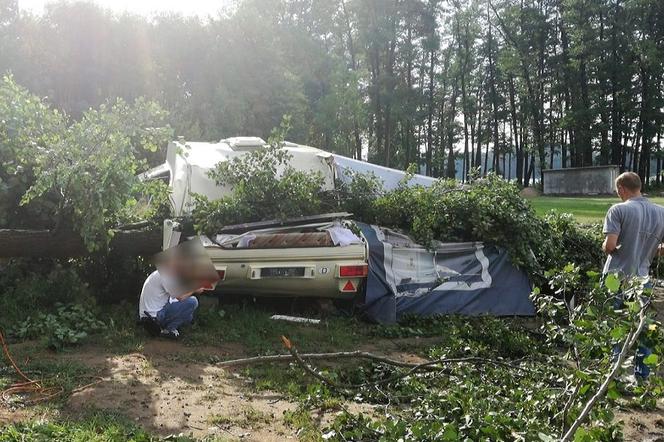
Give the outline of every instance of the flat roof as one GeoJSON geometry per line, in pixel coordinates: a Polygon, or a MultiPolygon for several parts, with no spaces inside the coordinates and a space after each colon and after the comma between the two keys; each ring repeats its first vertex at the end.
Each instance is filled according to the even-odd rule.
{"type": "Polygon", "coordinates": [[[597,166],[574,167],[565,168],[551,169],[545,169],[542,171],[543,173],[554,172],[563,172],[568,171],[585,170],[600,169],[615,168],[619,168],[619,166],[615,165],[601,165],[597,166]]]}

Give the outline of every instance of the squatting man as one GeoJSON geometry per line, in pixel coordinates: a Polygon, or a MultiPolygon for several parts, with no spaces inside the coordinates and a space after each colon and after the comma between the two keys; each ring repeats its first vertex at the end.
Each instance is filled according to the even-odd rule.
{"type": "MultiPolygon", "coordinates": [[[[605,237],[602,247],[607,256],[606,262],[603,270],[603,276],[616,273],[623,280],[635,277],[647,279],[652,262],[655,257],[664,255],[664,207],[652,203],[641,194],[641,181],[639,176],[632,172],[625,172],[617,177],[615,183],[616,191],[622,202],[611,207],[608,211],[604,221],[603,230],[605,237]]],[[[634,372],[637,379],[642,379],[648,376],[650,371],[649,367],[643,363],[643,359],[651,354],[651,350],[642,344],[637,349],[634,372]]],[[[622,294],[616,298],[615,308],[623,308],[622,294]]],[[[621,352],[618,344],[614,349],[614,354],[621,352]]],[[[652,287],[651,283],[647,283],[646,287],[652,287]]]]}
{"type": "Polygon", "coordinates": [[[150,274],[145,281],[141,293],[139,303],[139,317],[141,323],[151,335],[177,339],[180,335],[179,328],[192,322],[199,303],[195,294],[199,294],[206,290],[213,289],[219,278],[210,259],[198,238],[194,239],[162,252],[155,257],[157,269],[150,274]]]}
{"type": "Polygon", "coordinates": [[[148,277],[144,283],[139,300],[139,317],[150,334],[175,339],[179,338],[179,328],[192,322],[194,318],[194,313],[200,303],[194,293],[199,294],[203,292],[202,288],[175,296],[177,284],[174,279],[166,274],[162,275],[159,270],[155,270],[148,277]]]}

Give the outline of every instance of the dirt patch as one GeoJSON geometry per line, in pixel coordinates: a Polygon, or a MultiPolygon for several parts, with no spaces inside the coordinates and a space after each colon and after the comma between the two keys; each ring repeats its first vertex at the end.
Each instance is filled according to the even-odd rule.
{"type": "Polygon", "coordinates": [[[642,442],[664,442],[664,403],[660,403],[658,409],[650,412],[637,412],[633,411],[623,412],[623,411],[616,413],[616,420],[624,421],[624,435],[625,441],[642,442]]]}
{"type": "Polygon", "coordinates": [[[10,424],[15,423],[22,422],[29,419],[33,418],[33,413],[23,409],[10,409],[0,406],[0,425],[10,424]]]}
{"type": "MultiPolygon", "coordinates": [[[[113,354],[103,347],[88,345],[66,353],[40,352],[40,359],[51,361],[71,361],[88,367],[97,378],[96,383],[71,395],[61,409],[52,411],[49,416],[38,416],[32,407],[13,409],[0,407],[0,425],[50,417],[78,418],[95,409],[114,411],[127,416],[149,432],[163,436],[183,434],[199,438],[214,436],[224,439],[268,442],[297,439],[296,429],[291,428],[284,422],[284,413],[297,410],[297,406],[278,393],[269,391],[256,392],[249,387],[252,381],[244,376],[242,369],[222,369],[209,361],[237,358],[248,356],[246,349],[239,344],[224,343],[219,346],[187,346],[182,343],[157,339],[143,342],[140,353],[113,354]]],[[[363,349],[410,362],[419,362],[422,358],[402,349],[414,344],[413,338],[377,341],[363,349]]],[[[322,426],[328,425],[341,410],[314,410],[311,414],[313,420],[322,426]]],[[[348,403],[343,406],[351,412],[373,415],[376,410],[372,405],[348,403]]]]}
{"type": "Polygon", "coordinates": [[[144,354],[135,353],[121,356],[107,356],[103,363],[101,382],[70,397],[65,412],[73,416],[83,413],[91,407],[113,410],[130,415],[136,422],[147,430],[160,435],[183,434],[199,437],[214,435],[250,440],[275,441],[293,437],[293,431],[284,425],[282,417],[286,410],[294,409],[295,405],[285,400],[279,395],[271,392],[249,393],[246,386],[249,381],[238,374],[230,374],[211,364],[178,361],[182,348],[176,343],[155,341],[147,345],[144,354]]]}

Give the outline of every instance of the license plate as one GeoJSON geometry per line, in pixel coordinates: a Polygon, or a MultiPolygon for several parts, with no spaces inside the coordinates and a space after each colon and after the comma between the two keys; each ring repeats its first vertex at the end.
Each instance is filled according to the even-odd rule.
{"type": "Polygon", "coordinates": [[[270,268],[261,268],[261,277],[268,278],[277,278],[300,277],[304,277],[305,271],[305,267],[274,267],[270,268]]]}

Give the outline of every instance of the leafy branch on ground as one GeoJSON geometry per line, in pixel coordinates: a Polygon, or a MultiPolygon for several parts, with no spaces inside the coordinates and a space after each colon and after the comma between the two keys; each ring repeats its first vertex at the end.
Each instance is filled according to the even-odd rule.
{"type": "Polygon", "coordinates": [[[641,310],[637,300],[650,294],[638,280],[621,284],[612,277],[601,285],[597,274],[582,275],[579,266],[568,266],[564,269],[547,273],[551,287],[545,293],[537,289],[533,295],[543,320],[540,330],[530,329],[527,321],[494,318],[408,317],[399,325],[377,327],[372,333],[396,339],[436,339],[417,345],[420,361],[444,359],[495,360],[506,364],[448,365],[444,370],[410,371],[418,364],[410,362],[401,367],[375,360],[355,365],[300,355],[307,368],[299,362],[280,369],[254,367],[245,371],[254,381],[257,388],[277,389],[298,402],[300,409],[288,420],[311,432],[311,423],[305,417],[318,410],[333,410],[337,412],[332,422],[319,430],[329,440],[473,440],[559,440],[579,417],[591,398],[597,396],[584,419],[575,431],[577,441],[614,440],[620,437],[620,423],[615,421],[613,411],[618,406],[652,407],[663,391],[661,378],[655,372],[660,364],[658,356],[664,349],[664,336],[658,323],[646,314],[641,340],[654,351],[645,360],[655,373],[647,382],[636,384],[628,382],[634,349],[627,351],[627,363],[619,366],[614,377],[613,346],[635,336],[641,310]],[[625,309],[614,309],[613,299],[619,289],[625,290],[625,309]],[[578,296],[571,317],[568,308],[572,292],[578,296]],[[349,410],[351,402],[363,405],[362,412],[349,410]],[[597,394],[604,382],[607,395],[597,394]]]}

